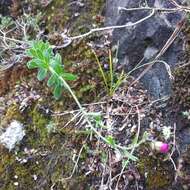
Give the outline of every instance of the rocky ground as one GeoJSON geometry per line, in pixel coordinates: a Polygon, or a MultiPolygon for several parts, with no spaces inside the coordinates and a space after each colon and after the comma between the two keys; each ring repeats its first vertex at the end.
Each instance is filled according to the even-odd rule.
{"type": "MultiPolygon", "coordinates": [[[[1,135],[16,121],[16,125],[20,125],[23,131],[23,136],[14,148],[7,147],[5,142],[0,144],[0,189],[5,190],[17,189],[22,190],[28,189],[45,190],[99,189],[104,190],[109,189],[134,190],[138,189],[145,190],[177,190],[190,188],[190,159],[189,155],[190,145],[190,134],[189,121],[190,117],[189,78],[189,49],[188,45],[189,31],[189,25],[187,21],[183,31],[185,38],[185,62],[174,67],[172,73],[173,77],[172,84],[166,84],[166,88],[170,86],[165,96],[153,97],[150,89],[146,90],[140,82],[133,84],[136,76],[127,77],[113,95],[109,96],[106,92],[104,84],[95,58],[92,49],[96,51],[98,57],[105,70],[109,68],[108,51],[111,47],[114,53],[112,41],[115,34],[117,38],[119,34],[103,33],[94,34],[84,39],[77,40],[65,48],[54,50],[61,53],[65,67],[69,71],[77,75],[78,79],[70,84],[73,90],[87,111],[101,113],[101,117],[97,116],[97,128],[101,122],[101,126],[98,130],[103,136],[111,136],[120,146],[128,148],[124,155],[112,146],[104,143],[87,127],[80,111],[66,91],[58,102],[53,98],[51,89],[46,86],[46,81],[40,83],[36,78],[36,71],[27,70],[26,64],[29,59],[25,56],[21,59],[12,60],[14,52],[8,50],[0,57],[6,59],[6,64],[2,61],[3,66],[0,73],[0,117],[1,135]],[[152,142],[166,142],[169,146],[169,152],[161,153],[154,147],[152,142]],[[129,153],[139,160],[129,162],[129,153]]],[[[39,23],[41,33],[39,37],[50,42],[57,46],[65,43],[60,35],[63,31],[73,36],[86,32],[89,28],[101,26],[110,23],[104,16],[111,18],[106,11],[106,2],[102,0],[90,1],[72,1],[68,0],[58,1],[16,1],[12,5],[11,1],[1,2],[0,14],[12,16],[14,22],[22,16],[24,11],[34,16],[41,12],[39,23]],[[7,4],[12,8],[7,10],[7,4]]],[[[29,30],[31,39],[36,37],[34,28],[29,30]]],[[[178,38],[171,51],[177,46],[178,41],[180,45],[179,49],[183,46],[178,38]]],[[[20,33],[14,32],[14,38],[20,38],[20,33]]],[[[119,58],[123,60],[122,51],[120,51],[119,58]]],[[[123,42],[119,48],[128,40],[123,38],[123,42]]],[[[116,73],[122,72],[118,66],[116,73]]],[[[143,35],[138,38],[144,39],[143,35]]],[[[21,55],[19,50],[17,55],[21,55]]],[[[167,59],[171,56],[167,54],[167,59]]],[[[153,20],[150,22],[159,22],[153,20]]]]}

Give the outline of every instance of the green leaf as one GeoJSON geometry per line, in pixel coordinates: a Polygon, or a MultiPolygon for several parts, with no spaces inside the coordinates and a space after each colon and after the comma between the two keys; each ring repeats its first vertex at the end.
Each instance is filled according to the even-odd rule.
{"type": "Polygon", "coordinates": [[[43,69],[41,67],[38,71],[37,78],[40,82],[41,80],[42,82],[43,78],[44,80],[47,75],[47,69],[43,69]]]}
{"type": "Polygon", "coordinates": [[[99,112],[89,112],[85,114],[88,116],[90,116],[94,118],[100,118],[101,120],[101,113],[99,112]]]}
{"type": "Polygon", "coordinates": [[[39,47],[40,51],[44,52],[42,51],[44,51],[46,47],[46,43],[42,41],[39,43],[39,47]]]}
{"type": "Polygon", "coordinates": [[[129,151],[125,150],[123,152],[123,156],[128,158],[129,159],[133,161],[137,161],[138,159],[136,156],[132,155],[129,151]]]}
{"type": "Polygon", "coordinates": [[[46,52],[51,56],[55,55],[53,53],[53,49],[51,47],[47,47],[45,51],[43,52],[46,52]]]}
{"type": "Polygon", "coordinates": [[[64,73],[63,72],[62,77],[66,80],[72,81],[77,79],[77,76],[73,74],[69,73],[64,73]]]}
{"type": "Polygon", "coordinates": [[[32,49],[28,49],[26,52],[27,56],[32,57],[36,57],[37,55],[36,51],[35,50],[31,48],[32,49]]]}
{"type": "Polygon", "coordinates": [[[101,162],[106,163],[108,160],[108,153],[107,155],[104,151],[102,152],[101,153],[101,158],[100,156],[101,162]]]}
{"type": "Polygon", "coordinates": [[[32,46],[35,50],[36,49],[39,47],[39,43],[42,41],[33,41],[32,46]]]}
{"type": "Polygon", "coordinates": [[[54,75],[52,75],[49,79],[47,83],[48,87],[49,87],[53,86],[56,82],[57,77],[54,75]]]}
{"type": "Polygon", "coordinates": [[[37,41],[29,42],[31,48],[26,51],[27,55],[33,59],[27,63],[28,68],[31,69],[38,68],[37,80],[41,81],[46,78],[46,77],[49,71],[51,75],[47,82],[47,86],[55,88],[53,93],[55,98],[57,99],[61,96],[64,85],[64,81],[61,79],[68,80],[73,80],[77,79],[77,76],[73,74],[69,73],[64,73],[64,67],[62,63],[62,58],[60,54],[58,53],[54,56],[53,50],[51,46],[48,42],[44,42],[41,40],[42,41],[37,41]]]}
{"type": "Polygon", "coordinates": [[[33,69],[38,68],[38,64],[33,60],[32,60],[27,63],[27,67],[30,69],[33,69]]]}
{"type": "Polygon", "coordinates": [[[47,64],[48,63],[49,63],[52,55],[51,50],[50,52],[47,48],[44,52],[43,50],[43,56],[47,64]]]}
{"type": "Polygon", "coordinates": [[[59,64],[55,59],[51,61],[51,65],[54,70],[58,75],[62,75],[64,72],[63,65],[59,64]]]}
{"type": "Polygon", "coordinates": [[[37,52],[37,55],[39,59],[44,60],[44,57],[42,51],[38,49],[36,52],[37,52]]]}
{"type": "Polygon", "coordinates": [[[53,93],[56,100],[57,98],[57,100],[61,97],[63,89],[62,88],[60,85],[56,85],[56,86],[53,93]]]}
{"type": "Polygon", "coordinates": [[[110,146],[114,148],[116,144],[115,139],[111,136],[107,136],[109,137],[106,137],[107,142],[110,146]]]}
{"type": "Polygon", "coordinates": [[[62,64],[62,58],[60,54],[58,52],[55,56],[56,61],[60,64],[62,64]]]}

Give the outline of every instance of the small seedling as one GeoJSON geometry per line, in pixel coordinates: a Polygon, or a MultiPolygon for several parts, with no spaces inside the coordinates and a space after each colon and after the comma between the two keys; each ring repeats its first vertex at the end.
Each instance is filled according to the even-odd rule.
{"type": "Polygon", "coordinates": [[[109,57],[109,71],[104,71],[104,70],[97,55],[95,51],[94,50],[92,51],[94,55],[99,68],[99,70],[103,79],[104,84],[108,95],[111,96],[112,96],[122,83],[124,81],[125,77],[124,71],[123,70],[119,76],[115,73],[114,65],[116,58],[114,59],[112,58],[112,54],[111,50],[108,51],[109,57]]]}

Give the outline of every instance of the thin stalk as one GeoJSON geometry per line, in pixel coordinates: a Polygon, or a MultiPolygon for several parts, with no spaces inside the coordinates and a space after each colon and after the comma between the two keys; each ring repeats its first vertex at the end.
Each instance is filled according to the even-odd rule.
{"type": "Polygon", "coordinates": [[[117,89],[121,84],[125,78],[124,75],[124,71],[122,71],[117,81],[114,85],[112,89],[112,94],[110,95],[113,95],[117,89]]]}
{"type": "Polygon", "coordinates": [[[100,71],[105,85],[107,93],[108,91],[109,93],[109,88],[106,77],[101,64],[97,56],[97,55],[93,49],[92,51],[95,57],[100,71]]]}
{"type": "Polygon", "coordinates": [[[93,126],[93,125],[89,119],[87,115],[87,113],[84,109],[80,103],[72,90],[66,81],[54,71],[54,69],[50,67],[48,67],[48,68],[50,72],[58,77],[61,82],[62,80],[62,82],[64,86],[69,92],[75,101],[77,105],[81,111],[84,116],[85,119],[88,124],[91,128],[100,138],[101,139],[105,142],[109,144],[108,140],[99,133],[93,126]]]}
{"type": "MultiPolygon", "coordinates": [[[[95,133],[96,135],[97,133],[97,136],[107,144],[109,144],[109,141],[103,136],[98,132],[91,122],[88,116],[88,114],[82,106],[78,100],[76,96],[66,81],[60,76],[56,73],[52,67],[48,67],[48,68],[50,72],[58,77],[61,82],[62,80],[62,82],[64,86],[69,92],[75,101],[77,105],[81,111],[87,123],[90,127],[95,133]]],[[[134,156],[128,152],[129,156],[129,159],[133,159],[134,156]]],[[[121,146],[116,144],[115,147],[116,148],[121,148],[121,146]]]]}
{"type": "Polygon", "coordinates": [[[110,95],[112,95],[113,83],[113,67],[112,54],[111,50],[109,48],[108,52],[109,50],[109,66],[110,80],[110,95]]]}

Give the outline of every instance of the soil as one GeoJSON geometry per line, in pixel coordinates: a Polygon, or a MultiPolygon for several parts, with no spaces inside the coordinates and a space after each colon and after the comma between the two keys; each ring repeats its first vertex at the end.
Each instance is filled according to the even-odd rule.
{"type": "MultiPolygon", "coordinates": [[[[116,90],[113,96],[108,96],[95,58],[92,52],[93,47],[106,70],[108,63],[108,51],[111,47],[108,34],[95,34],[86,38],[75,41],[69,46],[60,50],[54,49],[62,54],[65,70],[77,74],[78,78],[76,81],[69,83],[80,101],[89,112],[100,112],[102,116],[101,120],[106,127],[98,130],[105,136],[112,135],[117,143],[124,147],[130,147],[134,141],[140,125],[139,139],[142,140],[144,135],[148,134],[148,140],[136,147],[133,155],[137,157],[137,161],[130,161],[119,177],[122,168],[128,159],[128,155],[123,157],[112,147],[102,142],[89,128],[85,129],[85,123],[75,103],[68,93],[64,92],[60,100],[56,101],[52,95],[52,90],[47,87],[46,81],[40,82],[36,79],[36,71],[28,70],[26,66],[28,58],[24,58],[20,61],[13,64],[7,69],[1,71],[0,86],[0,122],[1,130],[4,131],[14,119],[20,122],[25,126],[26,136],[12,151],[8,151],[2,144],[0,148],[0,190],[23,190],[28,189],[45,190],[49,189],[54,190],[93,190],[116,189],[116,185],[120,190],[134,189],[149,190],[171,190],[190,189],[190,159],[189,155],[190,145],[189,119],[182,113],[190,110],[189,93],[189,82],[188,78],[190,66],[186,65],[176,69],[173,73],[175,79],[173,85],[173,95],[162,100],[153,101],[141,84],[131,85],[134,79],[130,77],[116,90]],[[164,141],[170,144],[170,150],[168,154],[162,154],[150,148],[151,140],[164,141]],[[164,127],[171,127],[171,135],[166,139],[162,132],[164,127]]],[[[64,31],[72,36],[78,35],[87,31],[95,25],[99,26],[103,25],[104,18],[101,14],[104,8],[104,0],[86,0],[82,2],[66,0],[41,1],[35,0],[31,2],[18,0],[13,3],[9,10],[9,15],[16,19],[22,16],[21,7],[25,9],[27,14],[37,15],[39,11],[43,13],[40,23],[40,27],[43,32],[42,39],[47,40],[57,46],[64,42],[60,34],[64,31]]],[[[187,64],[189,56],[187,47],[187,64]]],[[[4,9],[0,9],[0,13],[4,13],[4,9]]]]}

